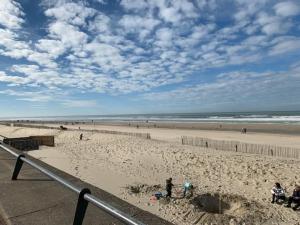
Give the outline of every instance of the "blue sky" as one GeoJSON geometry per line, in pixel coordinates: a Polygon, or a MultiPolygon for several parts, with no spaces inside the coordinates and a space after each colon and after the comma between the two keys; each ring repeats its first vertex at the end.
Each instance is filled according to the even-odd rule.
{"type": "Polygon", "coordinates": [[[277,1],[273,0],[172,0],[120,0],[116,1],[100,0],[81,1],[53,0],[30,1],[0,0],[0,101],[1,107],[0,116],[29,116],[138,113],[197,112],[280,110],[300,110],[300,0],[277,1]]]}

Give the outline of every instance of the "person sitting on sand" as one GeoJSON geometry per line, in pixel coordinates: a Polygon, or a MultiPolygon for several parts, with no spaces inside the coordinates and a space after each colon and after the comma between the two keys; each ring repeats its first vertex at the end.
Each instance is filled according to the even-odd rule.
{"type": "Polygon", "coordinates": [[[187,192],[189,192],[189,197],[193,196],[193,185],[189,182],[185,182],[184,185],[183,193],[183,197],[186,197],[187,192]]]}
{"type": "Polygon", "coordinates": [[[171,199],[172,195],[172,190],[173,186],[174,186],[172,182],[172,178],[170,178],[166,180],[166,190],[167,194],[166,197],[170,197],[171,199]]]}
{"type": "Polygon", "coordinates": [[[274,203],[274,202],[278,203],[279,200],[281,200],[285,201],[285,192],[283,188],[281,187],[280,183],[276,182],[274,187],[271,189],[272,197],[272,202],[270,203],[274,203]]]}
{"type": "Polygon", "coordinates": [[[287,203],[286,207],[290,208],[292,203],[296,203],[295,204],[293,208],[293,210],[298,210],[296,209],[300,207],[300,186],[297,185],[293,192],[292,197],[291,195],[288,199],[288,205],[287,203]]]}

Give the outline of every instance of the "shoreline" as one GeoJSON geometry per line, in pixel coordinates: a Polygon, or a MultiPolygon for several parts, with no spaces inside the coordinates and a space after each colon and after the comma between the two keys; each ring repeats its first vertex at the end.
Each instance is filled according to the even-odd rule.
{"type": "Polygon", "coordinates": [[[0,124],[4,124],[8,125],[13,123],[14,124],[30,124],[45,125],[49,124],[54,125],[74,125],[81,126],[79,125],[113,126],[117,126],[133,128],[157,128],[176,129],[199,130],[222,131],[236,131],[240,132],[243,128],[247,128],[248,132],[266,133],[275,134],[279,134],[300,135],[300,124],[296,124],[272,123],[247,123],[213,122],[164,122],[128,121],[94,121],[96,122],[88,121],[69,121],[65,120],[59,121],[38,121],[30,120],[26,121],[16,120],[14,121],[0,120],[0,124]]]}

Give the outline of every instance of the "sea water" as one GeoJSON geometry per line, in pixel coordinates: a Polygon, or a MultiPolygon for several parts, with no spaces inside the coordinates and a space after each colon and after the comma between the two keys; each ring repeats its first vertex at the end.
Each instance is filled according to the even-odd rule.
{"type": "Polygon", "coordinates": [[[173,113],[151,114],[133,114],[111,115],[90,115],[68,116],[27,117],[1,118],[0,119],[5,120],[26,120],[49,121],[62,121],[99,122],[104,121],[108,122],[110,121],[115,122],[134,121],[159,122],[192,122],[224,122],[237,123],[241,122],[245,123],[295,123],[300,124],[300,111],[267,111],[265,112],[227,112],[205,113],[173,113]]]}

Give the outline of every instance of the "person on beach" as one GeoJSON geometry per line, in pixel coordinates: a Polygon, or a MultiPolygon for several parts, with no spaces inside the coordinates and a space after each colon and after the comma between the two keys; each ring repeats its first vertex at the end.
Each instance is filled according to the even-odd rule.
{"type": "Polygon", "coordinates": [[[279,200],[281,200],[285,201],[286,197],[285,196],[285,192],[283,188],[281,187],[280,183],[276,182],[274,187],[271,189],[272,197],[272,202],[270,203],[274,203],[276,202],[277,204],[279,200]]]}
{"type": "Polygon", "coordinates": [[[297,185],[293,192],[292,197],[291,195],[288,199],[288,205],[287,203],[286,207],[290,208],[292,203],[295,203],[294,207],[292,207],[293,210],[297,210],[300,206],[300,186],[297,185]]]}
{"type": "Polygon", "coordinates": [[[247,129],[246,128],[242,128],[241,133],[247,134],[245,133],[247,133],[247,129]]]}
{"type": "Polygon", "coordinates": [[[166,180],[166,190],[167,194],[166,197],[170,197],[171,199],[172,195],[172,190],[173,186],[174,186],[172,182],[172,178],[170,178],[166,180]]]}
{"type": "Polygon", "coordinates": [[[189,182],[185,182],[184,184],[183,193],[183,197],[186,197],[187,192],[189,195],[187,196],[192,197],[193,195],[193,185],[189,182]]]}
{"type": "Polygon", "coordinates": [[[83,138],[83,134],[81,132],[80,136],[80,140],[84,139],[83,138]]]}

